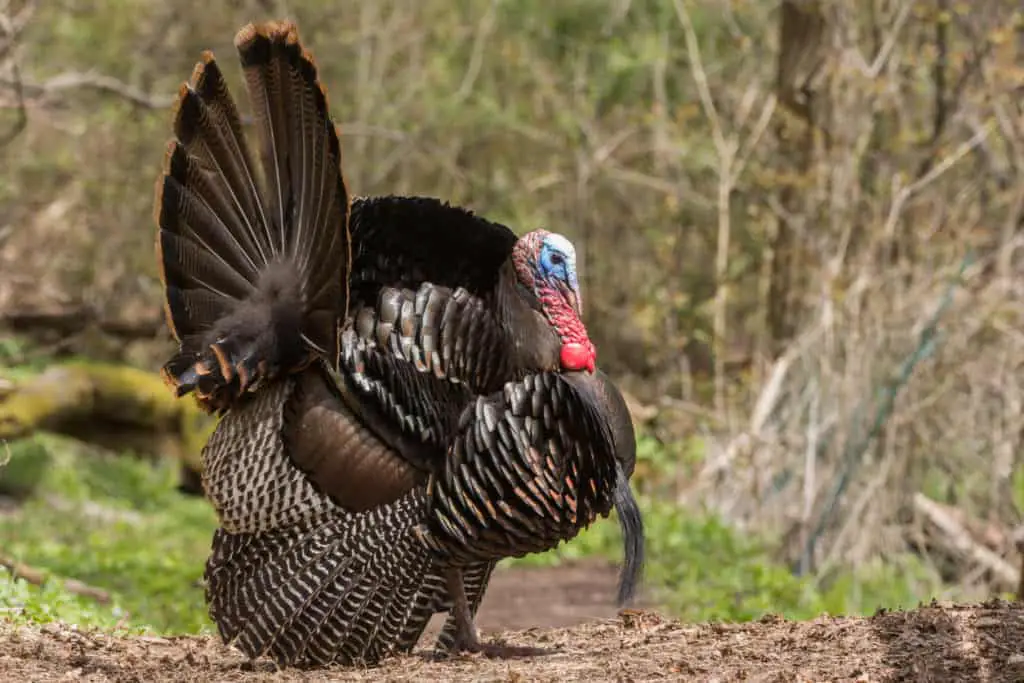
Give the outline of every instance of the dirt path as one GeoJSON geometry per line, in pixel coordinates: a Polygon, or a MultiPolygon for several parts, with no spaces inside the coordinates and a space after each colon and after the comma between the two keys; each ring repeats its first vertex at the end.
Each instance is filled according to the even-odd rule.
{"type": "Polygon", "coordinates": [[[560,648],[556,654],[531,660],[492,661],[469,657],[447,662],[430,662],[415,656],[392,659],[377,669],[359,671],[338,669],[314,672],[275,672],[270,665],[245,666],[240,656],[209,638],[119,638],[51,626],[38,629],[0,627],[0,680],[9,681],[300,681],[638,681],[665,680],[730,681],[1019,681],[1024,679],[1024,608],[994,603],[981,606],[927,607],[907,613],[890,613],[867,619],[819,619],[809,623],[767,619],[754,623],[726,626],[687,626],[646,613],[565,629],[523,631],[505,634],[510,642],[560,648]]]}
{"type": "Polygon", "coordinates": [[[650,612],[630,611],[619,617],[611,602],[617,576],[614,568],[590,563],[552,569],[517,569],[497,574],[480,612],[479,625],[488,639],[500,634],[506,641],[557,649],[553,655],[532,660],[492,661],[467,656],[448,662],[430,662],[417,655],[393,659],[376,669],[364,671],[337,669],[313,672],[277,671],[269,664],[246,665],[242,657],[213,638],[122,638],[52,625],[40,628],[14,627],[0,620],[0,681],[276,681],[615,681],[686,680],[707,681],[1024,681],[1024,606],[1000,603],[971,606],[932,606],[908,612],[883,614],[867,619],[821,618],[811,622],[791,622],[772,618],[741,625],[683,625],[650,612]]]}
{"type": "MultiPolygon", "coordinates": [[[[540,568],[520,567],[496,571],[480,608],[477,619],[478,627],[485,633],[541,627],[552,628],[568,627],[596,620],[614,618],[618,611],[614,604],[619,571],[612,565],[600,562],[587,561],[540,568]]],[[[437,615],[428,629],[427,637],[439,629],[445,615],[437,615]]]]}

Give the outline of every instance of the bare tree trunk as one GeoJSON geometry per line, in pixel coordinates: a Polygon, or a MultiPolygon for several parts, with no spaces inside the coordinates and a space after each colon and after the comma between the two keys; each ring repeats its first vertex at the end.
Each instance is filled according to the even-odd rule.
{"type": "Polygon", "coordinates": [[[814,162],[814,147],[815,113],[822,95],[816,81],[826,59],[825,37],[827,24],[819,0],[782,0],[779,29],[780,46],[777,70],[776,94],[784,114],[776,118],[777,160],[777,176],[782,180],[778,196],[778,213],[775,233],[771,242],[768,295],[768,329],[772,354],[777,355],[787,340],[793,336],[804,285],[802,273],[806,272],[801,254],[802,229],[798,222],[804,211],[802,180],[808,178],[814,162]]]}

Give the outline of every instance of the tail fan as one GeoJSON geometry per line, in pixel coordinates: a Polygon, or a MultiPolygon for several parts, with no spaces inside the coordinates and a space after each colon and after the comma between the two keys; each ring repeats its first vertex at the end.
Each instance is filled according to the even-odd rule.
{"type": "Polygon", "coordinates": [[[280,375],[303,368],[317,354],[336,365],[338,352],[338,323],[347,306],[351,252],[348,228],[349,196],[340,170],[341,149],[313,59],[300,45],[296,27],[291,22],[272,22],[244,27],[235,37],[258,132],[260,163],[258,167],[242,131],[241,117],[212,53],[204,53],[188,84],[182,86],[163,174],[158,182],[155,206],[158,229],[157,248],[165,294],[165,315],[180,349],[165,365],[162,372],[179,396],[193,392],[207,410],[223,411],[239,396],[280,375]]]}

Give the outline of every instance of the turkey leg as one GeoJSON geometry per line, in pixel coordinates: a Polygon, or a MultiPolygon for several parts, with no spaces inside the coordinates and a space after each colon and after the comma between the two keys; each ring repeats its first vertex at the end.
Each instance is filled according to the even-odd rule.
{"type": "Polygon", "coordinates": [[[548,649],[492,643],[482,643],[479,639],[464,587],[461,570],[457,568],[449,568],[446,573],[446,583],[455,616],[457,630],[452,652],[460,652],[481,653],[490,658],[511,658],[547,655],[555,652],[548,649]]]}

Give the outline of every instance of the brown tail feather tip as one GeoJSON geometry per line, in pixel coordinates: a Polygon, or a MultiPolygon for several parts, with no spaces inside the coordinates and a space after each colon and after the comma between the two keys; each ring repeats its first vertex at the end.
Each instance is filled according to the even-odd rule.
{"type": "Polygon", "coordinates": [[[291,46],[300,46],[300,41],[297,27],[292,20],[272,20],[264,22],[247,24],[237,32],[234,41],[236,49],[242,53],[249,53],[260,46],[256,44],[265,41],[275,44],[281,44],[291,46]]]}
{"type": "Polygon", "coordinates": [[[207,50],[202,53],[201,59],[194,69],[191,81],[191,87],[205,99],[214,96],[220,96],[230,101],[232,106],[234,105],[225,77],[216,60],[212,51],[207,50]]]}
{"type": "Polygon", "coordinates": [[[187,87],[193,90],[198,89],[210,64],[215,64],[215,59],[212,51],[207,50],[202,52],[200,59],[195,65],[189,80],[187,87]]]}
{"type": "Polygon", "coordinates": [[[214,55],[212,51],[206,50],[201,53],[200,59],[195,65],[188,81],[180,86],[175,108],[176,116],[186,98],[192,93],[201,92],[208,76],[212,72],[219,76],[220,72],[214,55]]]}
{"type": "Polygon", "coordinates": [[[190,83],[181,83],[178,89],[178,91],[172,111],[172,127],[175,126],[181,114],[180,114],[183,104],[191,94],[191,87],[190,83]]]}
{"type": "MultiPolygon", "coordinates": [[[[315,76],[317,69],[316,61],[312,53],[303,46],[296,24],[290,20],[275,20],[257,24],[249,23],[236,34],[234,43],[240,55],[243,67],[255,66],[269,62],[271,57],[269,46],[277,45],[292,49],[293,55],[301,61],[306,62],[315,76]]],[[[317,80],[317,84],[326,97],[325,87],[317,80]]]]}
{"type": "Polygon", "coordinates": [[[202,51],[200,55],[200,60],[196,67],[196,71],[201,66],[205,67],[204,71],[212,67],[219,69],[216,64],[216,60],[214,52],[208,49],[202,51]]]}

